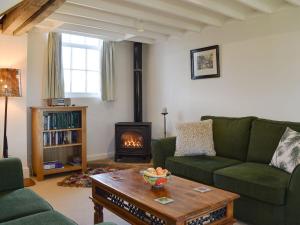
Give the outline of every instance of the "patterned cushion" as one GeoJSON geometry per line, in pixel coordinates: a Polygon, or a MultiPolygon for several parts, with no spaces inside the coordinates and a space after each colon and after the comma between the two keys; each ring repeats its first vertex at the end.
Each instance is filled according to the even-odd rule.
{"type": "Polygon", "coordinates": [[[300,164],[300,133],[291,129],[287,126],[285,133],[284,133],[274,154],[271,162],[270,165],[281,169],[286,171],[290,173],[292,173],[295,167],[299,164],[300,164]]]}
{"type": "Polygon", "coordinates": [[[177,130],[176,147],[175,156],[183,156],[200,155],[215,156],[216,154],[214,147],[213,136],[212,125],[213,121],[210,119],[205,121],[189,123],[184,123],[177,125],[177,130]]]}

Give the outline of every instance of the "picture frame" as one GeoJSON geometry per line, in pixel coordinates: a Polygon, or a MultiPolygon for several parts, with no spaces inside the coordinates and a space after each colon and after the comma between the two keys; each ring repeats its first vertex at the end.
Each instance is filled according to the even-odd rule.
{"type": "Polygon", "coordinates": [[[215,46],[203,47],[205,48],[194,49],[190,51],[191,67],[191,79],[193,80],[197,79],[214,78],[220,77],[220,71],[219,50],[219,45],[213,45],[215,46]]]}

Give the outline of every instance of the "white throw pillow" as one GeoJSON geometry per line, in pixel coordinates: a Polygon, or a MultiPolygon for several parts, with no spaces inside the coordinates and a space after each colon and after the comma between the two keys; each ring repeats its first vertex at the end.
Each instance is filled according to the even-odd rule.
{"type": "Polygon", "coordinates": [[[215,156],[216,154],[214,148],[213,135],[213,131],[212,126],[213,122],[210,118],[209,120],[205,120],[200,122],[185,123],[179,124],[177,126],[176,147],[175,156],[185,156],[200,155],[215,156]]]}
{"type": "Polygon", "coordinates": [[[287,127],[287,128],[281,139],[277,148],[272,158],[270,165],[281,169],[286,171],[287,172],[292,173],[295,168],[299,163],[300,165],[300,133],[291,129],[287,127]]]}

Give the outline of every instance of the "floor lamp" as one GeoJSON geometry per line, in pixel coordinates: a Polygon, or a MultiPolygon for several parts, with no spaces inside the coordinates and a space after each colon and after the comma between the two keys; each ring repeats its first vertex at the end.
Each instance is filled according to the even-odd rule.
{"type": "Polygon", "coordinates": [[[3,148],[3,158],[7,158],[8,156],[8,151],[7,132],[6,134],[7,126],[7,111],[8,97],[21,97],[21,85],[20,70],[16,69],[6,68],[0,68],[0,97],[5,97],[5,106],[4,123],[4,127],[3,148]]]}
{"type": "MultiPolygon", "coordinates": [[[[0,97],[5,97],[5,106],[4,123],[4,127],[3,148],[3,158],[8,158],[8,151],[7,130],[7,113],[8,97],[21,97],[21,83],[20,70],[16,69],[6,68],[0,68],[0,97]]],[[[25,178],[24,181],[24,186],[29,187],[27,186],[32,186],[36,183],[30,178],[25,178]]]]}

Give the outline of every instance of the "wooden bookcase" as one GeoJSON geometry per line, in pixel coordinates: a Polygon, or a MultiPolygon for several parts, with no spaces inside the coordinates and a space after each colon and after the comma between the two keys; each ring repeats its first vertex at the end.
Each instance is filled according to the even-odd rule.
{"type": "Polygon", "coordinates": [[[33,171],[39,181],[44,179],[44,176],[52,174],[80,170],[85,171],[87,167],[86,156],[86,111],[87,107],[83,106],[77,106],[65,107],[59,106],[61,107],[32,107],[32,159],[33,171]],[[44,169],[44,163],[50,161],[57,161],[63,164],[63,168],[48,169],[44,169]],[[75,158],[81,159],[81,163],[75,163],[71,160],[75,158]]]}

